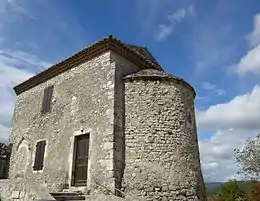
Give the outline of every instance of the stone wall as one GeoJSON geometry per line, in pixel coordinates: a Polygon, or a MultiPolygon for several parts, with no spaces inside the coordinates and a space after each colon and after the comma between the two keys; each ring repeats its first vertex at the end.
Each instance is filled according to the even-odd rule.
{"type": "Polygon", "coordinates": [[[125,142],[126,148],[125,155],[126,167],[124,173],[124,193],[131,195],[137,195],[148,200],[194,200],[205,200],[204,185],[200,166],[194,107],[194,94],[192,90],[182,84],[179,84],[173,81],[168,81],[145,78],[140,80],[126,81],[125,88],[125,109],[126,113],[125,136],[125,142]]]}
{"type": "MultiPolygon", "coordinates": [[[[112,62],[115,66],[115,86],[114,119],[114,143],[115,141],[114,148],[115,152],[114,153],[114,161],[115,177],[116,183],[115,188],[121,190],[121,184],[123,176],[123,173],[125,165],[125,159],[124,155],[125,151],[124,135],[125,131],[125,88],[123,78],[124,77],[129,74],[137,72],[140,68],[136,66],[122,57],[115,53],[111,53],[111,60],[112,62]]],[[[116,190],[116,195],[120,195],[120,192],[116,190]]]]}
{"type": "Polygon", "coordinates": [[[110,51],[95,58],[69,70],[29,90],[24,92],[17,97],[13,119],[13,126],[10,140],[13,145],[11,159],[10,178],[22,177],[34,179],[36,181],[45,182],[50,191],[58,191],[70,185],[72,166],[74,136],[83,133],[90,133],[89,165],[88,180],[87,185],[91,188],[96,188],[93,176],[98,177],[101,184],[109,187],[114,188],[113,149],[108,149],[114,140],[113,135],[113,128],[115,67],[110,60],[110,51]],[[33,167],[36,145],[37,140],[47,140],[43,171],[33,171],[33,167]],[[50,85],[54,85],[52,104],[52,111],[44,115],[40,114],[44,88],[50,85]]]}
{"type": "Polygon", "coordinates": [[[20,179],[4,180],[0,180],[0,200],[3,201],[30,201],[38,199],[55,200],[49,193],[47,188],[43,182],[36,182],[28,179],[18,178],[20,179]]]}

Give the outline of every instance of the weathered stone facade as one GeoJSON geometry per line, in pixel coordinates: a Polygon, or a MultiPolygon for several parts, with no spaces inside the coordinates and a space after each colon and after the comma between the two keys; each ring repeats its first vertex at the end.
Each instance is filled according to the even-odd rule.
{"type": "Polygon", "coordinates": [[[158,200],[201,200],[205,199],[199,159],[195,117],[194,110],[194,91],[176,78],[156,70],[144,70],[132,75],[125,77],[125,103],[126,125],[125,129],[126,163],[124,182],[125,191],[145,197],[149,200],[157,199],[158,200]]]}
{"type": "Polygon", "coordinates": [[[17,179],[0,180],[0,200],[3,201],[29,201],[41,199],[45,199],[49,201],[54,200],[55,200],[49,193],[49,192],[44,184],[40,184],[36,181],[21,178],[17,178],[17,179]]]}
{"type": "MultiPolygon", "coordinates": [[[[60,191],[66,188],[75,188],[91,194],[101,190],[106,193],[114,194],[137,199],[136,196],[145,200],[205,200],[204,193],[204,185],[200,167],[194,108],[194,101],[195,93],[192,87],[183,80],[166,74],[146,49],[133,46],[121,45],[114,39],[108,38],[104,46],[107,50],[76,65],[66,63],[66,70],[54,76],[49,73],[49,78],[36,84],[36,79],[25,84],[17,97],[13,119],[13,126],[10,140],[13,145],[10,163],[10,179],[22,178],[32,180],[46,187],[51,192],[60,191]],[[87,186],[81,188],[75,187],[71,184],[73,168],[74,142],[75,136],[88,133],[90,137],[87,186]],[[33,166],[36,148],[36,143],[40,140],[46,140],[46,147],[44,158],[43,170],[34,171],[33,166]],[[49,85],[54,85],[51,107],[51,112],[44,115],[40,113],[44,89],[49,85]],[[120,51],[116,51],[115,45],[120,46],[120,51]],[[133,55],[139,59],[135,63],[133,55]]],[[[94,45],[89,49],[95,49],[99,49],[94,45]]]]}
{"type": "MultiPolygon", "coordinates": [[[[85,132],[90,133],[90,140],[92,144],[89,151],[90,158],[89,161],[91,174],[97,175],[107,185],[113,185],[113,145],[113,128],[114,80],[115,67],[110,61],[110,52],[108,52],[81,65],[63,73],[19,95],[16,102],[11,139],[10,139],[13,144],[10,169],[10,178],[15,178],[19,174],[46,183],[51,191],[57,191],[70,184],[70,175],[73,145],[74,136],[85,132]],[[43,171],[35,172],[32,169],[34,158],[36,142],[42,139],[46,140],[47,144],[43,171]],[[44,88],[50,85],[54,85],[52,105],[52,112],[45,115],[40,113],[42,99],[44,88]]],[[[91,181],[87,183],[91,186],[91,181]]]]}

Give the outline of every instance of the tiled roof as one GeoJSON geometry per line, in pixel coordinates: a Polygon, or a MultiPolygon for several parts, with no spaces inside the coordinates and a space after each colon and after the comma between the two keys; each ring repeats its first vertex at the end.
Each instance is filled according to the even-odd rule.
{"type": "Polygon", "coordinates": [[[148,60],[156,65],[160,66],[158,62],[156,60],[148,50],[146,47],[144,47],[133,45],[126,44],[126,46],[133,50],[134,51],[139,55],[146,59],[147,60],[148,60]]]}

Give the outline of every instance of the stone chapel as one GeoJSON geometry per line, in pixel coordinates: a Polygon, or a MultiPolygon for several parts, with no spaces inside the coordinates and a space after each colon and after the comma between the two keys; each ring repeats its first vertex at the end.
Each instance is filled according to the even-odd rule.
{"type": "Polygon", "coordinates": [[[195,92],[193,87],[184,80],[176,76],[167,74],[146,47],[131,45],[125,43],[112,36],[108,36],[47,69],[13,88],[17,96],[13,117],[10,141],[12,145],[8,183],[19,178],[35,182],[45,188],[53,195],[58,192],[80,192],[87,195],[98,193],[110,194],[124,198],[128,196],[136,196],[145,200],[183,200],[205,201],[204,183],[200,163],[194,105],[195,92]]]}

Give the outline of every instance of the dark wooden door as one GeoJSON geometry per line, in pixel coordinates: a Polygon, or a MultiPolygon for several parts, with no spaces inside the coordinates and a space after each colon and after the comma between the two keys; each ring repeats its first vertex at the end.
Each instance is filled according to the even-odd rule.
{"type": "Polygon", "coordinates": [[[74,163],[73,178],[73,182],[74,186],[86,186],[87,180],[88,162],[89,144],[89,135],[87,134],[83,135],[81,135],[76,137],[75,141],[74,150],[74,163]]]}

